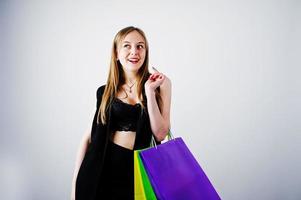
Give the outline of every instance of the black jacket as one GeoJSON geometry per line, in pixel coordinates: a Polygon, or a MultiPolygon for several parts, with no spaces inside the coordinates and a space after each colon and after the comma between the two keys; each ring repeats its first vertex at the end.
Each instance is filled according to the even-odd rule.
{"type": "MultiPolygon", "coordinates": [[[[98,186],[102,178],[102,172],[107,146],[109,140],[110,130],[109,131],[110,123],[110,108],[107,114],[108,118],[108,122],[105,126],[101,123],[97,125],[97,115],[102,98],[105,87],[105,85],[101,85],[97,90],[97,100],[96,111],[93,120],[92,124],[91,137],[91,142],[88,147],[80,168],[77,176],[76,185],[76,200],[94,200],[98,186]]],[[[134,150],[139,149],[143,149],[149,147],[150,145],[152,133],[150,125],[150,122],[146,106],[143,112],[138,121],[134,146],[134,150]]],[[[144,97],[145,101],[146,99],[145,95],[144,97]]]]}

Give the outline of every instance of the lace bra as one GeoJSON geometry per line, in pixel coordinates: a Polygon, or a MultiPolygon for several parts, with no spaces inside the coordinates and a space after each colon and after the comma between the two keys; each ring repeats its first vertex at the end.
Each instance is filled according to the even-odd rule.
{"type": "Polygon", "coordinates": [[[113,132],[118,131],[136,131],[138,119],[141,112],[141,105],[138,103],[134,104],[134,105],[126,103],[119,99],[120,98],[115,97],[113,100],[111,110],[111,129],[113,132]]]}

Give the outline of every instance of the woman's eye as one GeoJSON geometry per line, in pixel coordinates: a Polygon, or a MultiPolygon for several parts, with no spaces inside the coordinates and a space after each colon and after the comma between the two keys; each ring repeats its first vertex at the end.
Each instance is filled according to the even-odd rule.
{"type": "MultiPolygon", "coordinates": [[[[131,46],[129,44],[125,44],[124,46],[123,44],[123,47],[129,49],[127,48],[131,48],[131,46]]],[[[142,45],[137,45],[137,49],[141,49],[145,47],[142,45]]]]}

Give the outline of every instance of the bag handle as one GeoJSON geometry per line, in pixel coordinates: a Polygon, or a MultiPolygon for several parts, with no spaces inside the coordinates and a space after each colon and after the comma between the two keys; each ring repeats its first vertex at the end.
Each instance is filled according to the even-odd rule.
{"type": "MultiPolygon", "coordinates": [[[[168,141],[173,140],[171,139],[175,139],[170,129],[168,129],[167,137],[168,141]]],[[[157,148],[157,145],[155,140],[154,135],[152,135],[150,147],[154,147],[157,148]]]]}

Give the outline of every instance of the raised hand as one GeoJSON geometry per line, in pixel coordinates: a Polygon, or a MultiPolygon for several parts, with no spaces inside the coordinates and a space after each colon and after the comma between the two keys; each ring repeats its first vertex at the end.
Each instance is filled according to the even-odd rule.
{"type": "Polygon", "coordinates": [[[159,87],[164,81],[166,77],[165,76],[163,73],[161,73],[158,71],[153,67],[154,73],[150,75],[148,79],[145,84],[145,91],[147,95],[153,93],[157,87],[159,87]]]}

